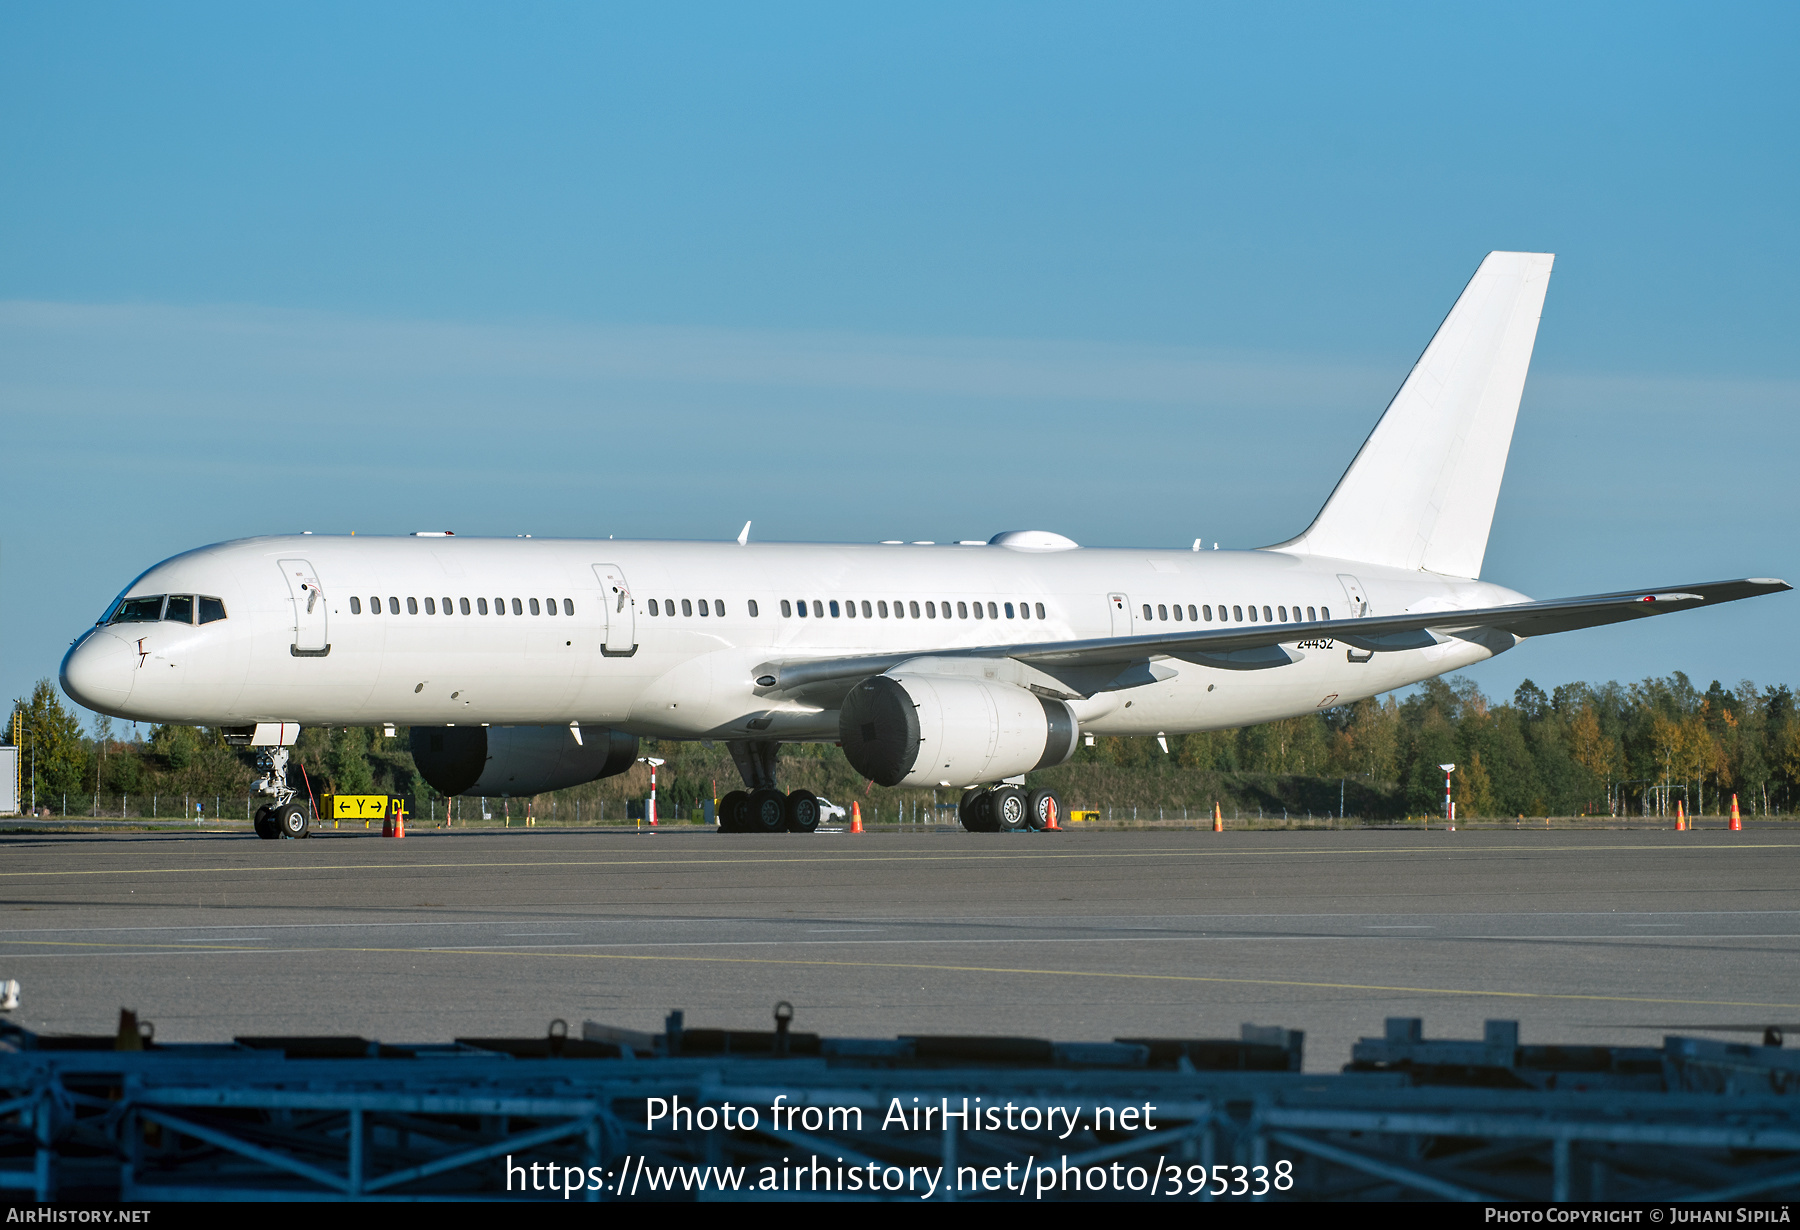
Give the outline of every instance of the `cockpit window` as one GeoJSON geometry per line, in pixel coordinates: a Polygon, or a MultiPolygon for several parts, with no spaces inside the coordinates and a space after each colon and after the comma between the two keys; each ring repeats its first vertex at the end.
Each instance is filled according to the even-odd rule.
{"type": "Polygon", "coordinates": [[[166,621],[192,624],[194,600],[192,595],[171,595],[168,599],[163,618],[166,621]]]}
{"type": "Polygon", "coordinates": [[[144,597],[128,598],[120,602],[107,622],[112,623],[145,622],[155,622],[161,618],[164,599],[162,595],[144,597]]]}
{"type": "Polygon", "coordinates": [[[198,599],[199,609],[199,624],[205,624],[223,620],[227,618],[225,607],[221,599],[210,597],[202,596],[198,599]]]}

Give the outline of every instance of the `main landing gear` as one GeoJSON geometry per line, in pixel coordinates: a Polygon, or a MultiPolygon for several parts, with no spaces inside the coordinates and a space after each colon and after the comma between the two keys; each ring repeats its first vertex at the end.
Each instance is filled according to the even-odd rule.
{"type": "Polygon", "coordinates": [[[297,839],[308,836],[310,819],[307,810],[293,801],[296,792],[287,781],[287,769],[290,753],[286,747],[273,747],[259,753],[256,764],[266,774],[253,785],[255,793],[272,796],[274,801],[259,808],[254,812],[253,827],[257,837],[267,840],[284,838],[297,839]]]}
{"type": "Polygon", "coordinates": [[[816,796],[803,788],[786,794],[772,788],[764,788],[752,791],[734,790],[724,796],[719,803],[719,822],[721,831],[741,833],[812,832],[819,826],[820,810],[816,796]]]}
{"type": "Polygon", "coordinates": [[[820,809],[816,796],[808,790],[799,789],[785,794],[775,788],[774,780],[779,744],[764,741],[734,740],[726,744],[748,789],[731,791],[719,801],[719,825],[722,832],[741,833],[813,832],[819,825],[820,809]]]}
{"type": "Polygon", "coordinates": [[[1060,798],[1054,791],[1043,789],[1029,791],[1007,784],[989,789],[974,788],[965,792],[959,804],[958,814],[964,829],[973,832],[1011,832],[1049,829],[1053,819],[1059,826],[1064,812],[1060,798]]]}

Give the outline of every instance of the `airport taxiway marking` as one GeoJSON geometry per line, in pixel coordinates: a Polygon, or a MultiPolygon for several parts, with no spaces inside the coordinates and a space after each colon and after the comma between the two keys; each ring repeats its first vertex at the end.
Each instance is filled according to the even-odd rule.
{"type": "Polygon", "coordinates": [[[1264,858],[1280,859],[1304,856],[1387,857],[1398,855],[1444,855],[1466,859],[1525,854],[1550,855],[1591,852],[1737,853],[1800,848],[1800,842],[1692,846],[1661,844],[1554,846],[1502,846],[1455,849],[1451,845],[1370,850],[1313,848],[1201,851],[1184,848],[1161,848],[1132,851],[1013,852],[989,854],[854,854],[820,851],[817,855],[704,857],[651,859],[473,861],[429,863],[298,864],[239,866],[25,870],[0,872],[0,879],[47,877],[163,875],[215,873],[405,871],[609,867],[702,867],[724,864],[737,866],[833,863],[956,863],[1190,858],[1195,859],[1264,858]]]}
{"type": "MultiPolygon", "coordinates": [[[[1531,1000],[1754,1008],[1800,1011],[1796,1003],[1411,986],[1099,970],[992,967],[915,962],[879,962],[814,959],[648,954],[545,952],[544,946],[470,949],[433,947],[417,948],[354,947],[257,949],[219,946],[170,945],[154,946],[188,953],[214,951],[392,955],[506,956],[548,959],[859,969],[1172,983],[1251,986],[1453,997],[1458,996],[1531,1000]]],[[[45,946],[117,949],[114,945],[33,941],[45,946]]],[[[166,955],[159,952],[140,955],[166,955]]]]}

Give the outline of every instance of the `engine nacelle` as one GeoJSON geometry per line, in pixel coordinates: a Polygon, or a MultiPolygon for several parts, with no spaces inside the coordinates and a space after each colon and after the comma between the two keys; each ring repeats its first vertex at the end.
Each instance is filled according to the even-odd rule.
{"type": "Polygon", "coordinates": [[[582,727],[580,744],[569,727],[426,727],[411,727],[411,750],[420,775],[435,789],[446,796],[520,797],[553,791],[625,772],[636,761],[638,737],[602,727],[582,727]]]}
{"type": "Polygon", "coordinates": [[[967,786],[998,780],[1067,761],[1076,746],[1078,727],[1072,712],[1063,701],[1044,698],[1017,686],[979,679],[915,675],[873,675],[854,686],[840,710],[840,740],[848,761],[864,776],[884,786],[967,786]]]}

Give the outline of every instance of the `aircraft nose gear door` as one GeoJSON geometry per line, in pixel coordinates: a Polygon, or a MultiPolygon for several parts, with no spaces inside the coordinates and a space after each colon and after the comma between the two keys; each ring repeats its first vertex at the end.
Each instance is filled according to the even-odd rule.
{"type": "Polygon", "coordinates": [[[296,656],[325,656],[329,651],[326,601],[312,565],[305,560],[290,559],[278,561],[289,589],[295,614],[294,639],[291,652],[296,656]]]}
{"type": "Polygon", "coordinates": [[[631,656],[637,648],[635,636],[635,601],[620,567],[608,564],[595,564],[594,570],[601,584],[606,632],[603,650],[605,656],[631,656]]]}

